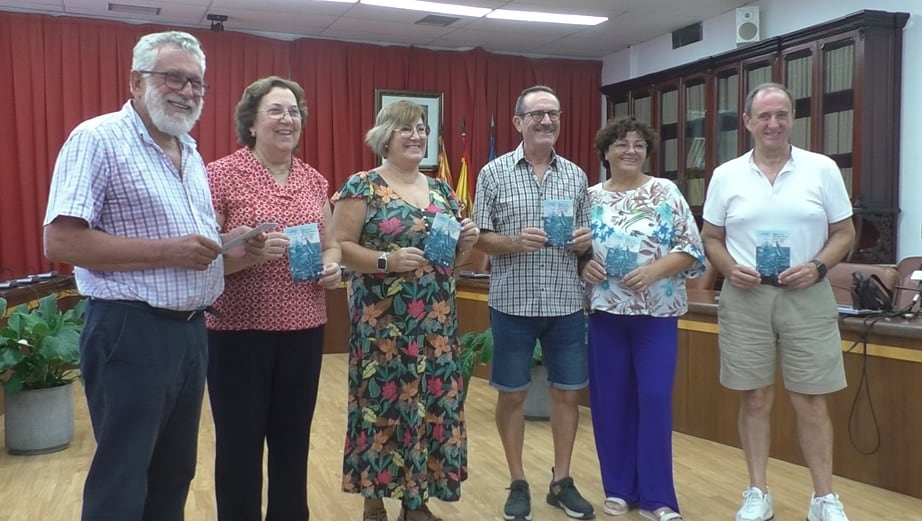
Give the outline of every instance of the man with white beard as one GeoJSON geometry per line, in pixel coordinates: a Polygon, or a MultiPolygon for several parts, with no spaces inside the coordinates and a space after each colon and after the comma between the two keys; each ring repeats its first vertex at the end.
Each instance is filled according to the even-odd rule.
{"type": "MultiPolygon", "coordinates": [[[[130,85],[132,97],[119,111],[87,120],[76,127],[60,151],[56,164],[44,223],[45,254],[50,261],[73,264],[78,290],[89,299],[81,345],[81,369],[97,448],[85,482],[82,521],[180,521],[196,463],[197,440],[207,363],[207,340],[203,314],[223,290],[222,242],[250,230],[244,226],[219,236],[203,162],[189,133],[200,116],[207,87],[204,81],[205,57],[197,39],[184,32],[165,32],[143,36],[134,48],[130,85]]],[[[255,255],[266,243],[262,234],[231,250],[234,256],[255,255]]]]}

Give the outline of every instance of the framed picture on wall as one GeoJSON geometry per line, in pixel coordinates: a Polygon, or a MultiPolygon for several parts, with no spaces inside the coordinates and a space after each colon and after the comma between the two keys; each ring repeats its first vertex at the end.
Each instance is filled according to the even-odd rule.
{"type": "MultiPolygon", "coordinates": [[[[442,122],[442,104],[443,94],[439,92],[392,90],[376,89],[376,99],[375,110],[376,114],[383,107],[391,103],[402,100],[410,101],[423,107],[429,129],[426,142],[426,154],[418,167],[423,171],[434,171],[438,169],[438,138],[441,132],[442,122]]],[[[378,157],[378,163],[381,164],[383,158],[378,157]]]]}

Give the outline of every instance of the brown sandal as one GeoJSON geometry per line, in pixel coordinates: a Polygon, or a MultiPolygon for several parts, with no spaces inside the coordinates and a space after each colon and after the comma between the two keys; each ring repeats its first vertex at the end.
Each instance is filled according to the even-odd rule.
{"type": "Polygon", "coordinates": [[[387,511],[382,503],[375,508],[370,510],[367,509],[363,511],[363,521],[388,521],[387,515],[387,511]]]}
{"type": "Polygon", "coordinates": [[[442,521],[442,518],[437,517],[429,510],[427,505],[423,504],[421,508],[417,509],[408,509],[404,506],[402,506],[400,513],[396,521],[442,521]]]}

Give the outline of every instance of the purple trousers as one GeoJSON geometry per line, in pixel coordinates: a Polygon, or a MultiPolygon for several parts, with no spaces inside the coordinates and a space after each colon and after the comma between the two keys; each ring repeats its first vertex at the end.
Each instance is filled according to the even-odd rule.
{"type": "Polygon", "coordinates": [[[630,505],[652,511],[665,506],[679,512],[674,485],[672,467],[672,401],[677,353],[677,317],[661,317],[617,315],[596,311],[589,315],[588,339],[591,413],[605,497],[619,497],[630,505]]]}

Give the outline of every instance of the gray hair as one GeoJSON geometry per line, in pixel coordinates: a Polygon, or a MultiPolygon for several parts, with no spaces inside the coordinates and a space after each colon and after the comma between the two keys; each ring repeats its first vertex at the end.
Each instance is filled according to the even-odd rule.
{"type": "MultiPolygon", "coordinates": [[[[525,112],[525,107],[524,98],[529,94],[536,92],[545,92],[550,94],[557,98],[556,92],[551,87],[543,85],[536,85],[522,90],[517,99],[514,110],[515,110],[514,115],[517,116],[525,112]]],[[[559,97],[558,99],[558,106],[559,104],[559,97]]]]}
{"type": "Polygon", "coordinates": [[[387,146],[390,141],[393,132],[400,127],[414,125],[420,118],[427,126],[427,114],[421,105],[405,100],[401,100],[386,105],[378,112],[374,126],[366,133],[365,142],[377,156],[387,157],[387,146]]]}
{"type": "Polygon", "coordinates": [[[166,46],[171,46],[182,50],[193,56],[199,62],[203,75],[206,67],[205,56],[198,39],[186,32],[174,31],[147,34],[140,38],[133,51],[132,70],[152,70],[156,64],[160,48],[166,46]]]}
{"type": "Polygon", "coordinates": [[[749,92],[745,100],[744,109],[744,113],[752,118],[751,110],[754,99],[759,93],[766,91],[776,91],[781,92],[786,95],[790,103],[792,116],[793,118],[794,108],[794,99],[790,90],[782,84],[772,82],[768,82],[757,86],[749,92]]]}

